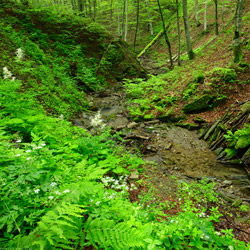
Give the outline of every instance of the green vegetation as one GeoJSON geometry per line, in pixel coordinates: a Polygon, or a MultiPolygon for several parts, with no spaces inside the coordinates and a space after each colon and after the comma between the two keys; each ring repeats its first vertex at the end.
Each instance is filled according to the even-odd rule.
{"type": "MultiPolygon", "coordinates": [[[[148,120],[155,118],[181,120],[185,117],[180,107],[185,107],[203,98],[206,105],[213,108],[218,100],[225,98],[223,86],[237,81],[237,69],[217,67],[205,74],[202,63],[193,69],[193,64],[178,67],[162,75],[145,80],[146,75],[125,42],[111,36],[100,24],[92,23],[89,17],[84,21],[80,16],[51,12],[52,7],[42,8],[38,6],[34,9],[7,1],[0,1],[0,18],[0,59],[1,63],[0,84],[0,187],[0,244],[1,248],[58,249],[142,249],[249,249],[249,244],[236,240],[230,229],[217,231],[214,225],[221,217],[220,207],[222,203],[214,189],[214,183],[206,180],[189,184],[177,181],[179,185],[177,194],[172,201],[162,201],[156,198],[156,191],[144,185],[141,177],[137,182],[128,176],[135,170],[141,174],[147,166],[140,155],[133,154],[122,145],[123,140],[120,136],[105,125],[98,115],[92,121],[92,134],[83,128],[74,126],[70,122],[88,108],[86,95],[102,91],[112,83],[125,77],[124,86],[128,99],[128,109],[132,118],[148,120]],[[130,201],[133,194],[139,197],[134,203],[130,201]],[[204,93],[204,85],[210,94],[204,93]]],[[[250,128],[247,124],[243,129],[226,136],[233,152],[249,146],[250,128]]],[[[166,12],[170,17],[175,11],[175,6],[166,4],[166,12]]],[[[242,204],[239,209],[246,212],[250,209],[242,204]]]]}

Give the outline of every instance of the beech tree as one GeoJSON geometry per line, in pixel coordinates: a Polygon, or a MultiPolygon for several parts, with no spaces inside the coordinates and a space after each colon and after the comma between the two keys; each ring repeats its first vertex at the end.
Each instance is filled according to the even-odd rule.
{"type": "Polygon", "coordinates": [[[218,27],[218,0],[214,0],[215,6],[215,34],[218,35],[219,34],[218,27]]]}
{"type": "Polygon", "coordinates": [[[183,16],[185,32],[186,41],[187,47],[187,51],[189,59],[192,60],[194,57],[194,51],[193,53],[192,47],[190,33],[188,18],[187,7],[187,0],[182,0],[183,8],[183,16]]]}
{"type": "Polygon", "coordinates": [[[195,0],[195,19],[197,27],[201,25],[201,24],[198,17],[198,0],[195,0]]]}
{"type": "Polygon", "coordinates": [[[164,20],[163,14],[161,9],[160,0],[157,0],[158,8],[159,8],[159,12],[161,17],[163,28],[163,32],[167,46],[168,47],[170,62],[170,66],[172,69],[173,65],[173,61],[172,57],[171,46],[167,33],[164,20]]]}
{"type": "Polygon", "coordinates": [[[177,20],[177,24],[178,40],[178,49],[177,56],[178,66],[180,66],[181,65],[180,60],[180,55],[181,41],[180,42],[181,36],[180,28],[179,13],[179,2],[180,1],[176,0],[176,8],[177,20]]]}
{"type": "Polygon", "coordinates": [[[206,33],[207,29],[207,0],[205,0],[205,5],[204,18],[204,30],[206,33]]]}
{"type": "Polygon", "coordinates": [[[235,26],[233,44],[234,62],[239,62],[242,58],[241,41],[241,34],[242,18],[245,1],[246,0],[237,0],[237,4],[235,16],[235,26]]]}

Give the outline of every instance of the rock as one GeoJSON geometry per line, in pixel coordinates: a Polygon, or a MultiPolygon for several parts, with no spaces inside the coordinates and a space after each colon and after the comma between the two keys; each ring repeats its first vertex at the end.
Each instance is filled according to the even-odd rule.
{"type": "Polygon", "coordinates": [[[138,180],[139,179],[139,175],[137,170],[132,170],[129,178],[133,180],[138,180]]]}
{"type": "Polygon", "coordinates": [[[209,95],[205,94],[198,99],[184,106],[182,110],[186,113],[196,113],[200,112],[209,108],[212,103],[213,97],[209,95]]]}
{"type": "Polygon", "coordinates": [[[244,186],[240,188],[240,191],[245,194],[249,195],[250,193],[250,186],[244,186]]]}
{"type": "Polygon", "coordinates": [[[244,103],[241,108],[241,111],[244,112],[249,109],[250,109],[250,101],[249,101],[245,103],[244,103]]]}
{"type": "Polygon", "coordinates": [[[245,163],[244,164],[248,165],[249,167],[250,163],[250,147],[243,156],[242,155],[241,161],[245,163]]]}
{"type": "Polygon", "coordinates": [[[166,143],[168,144],[164,145],[164,149],[167,150],[168,150],[172,147],[172,143],[166,143]]]}
{"type": "Polygon", "coordinates": [[[130,123],[127,125],[127,128],[131,129],[137,127],[138,123],[134,122],[130,123]]]}
{"type": "Polygon", "coordinates": [[[242,203],[242,199],[240,198],[238,198],[234,200],[232,204],[232,207],[239,207],[242,203]]]}
{"type": "Polygon", "coordinates": [[[215,155],[218,155],[216,156],[220,155],[220,153],[224,150],[223,147],[220,147],[218,148],[213,151],[215,155]]]}
{"type": "Polygon", "coordinates": [[[232,183],[232,181],[226,180],[225,179],[222,183],[224,186],[229,185],[233,184],[232,183]]]}
{"type": "Polygon", "coordinates": [[[108,127],[109,126],[116,129],[119,128],[126,127],[127,123],[129,122],[127,118],[125,117],[118,117],[114,120],[112,120],[108,123],[108,127]]]}
{"type": "Polygon", "coordinates": [[[121,114],[123,111],[122,107],[120,106],[114,106],[112,107],[107,107],[101,110],[101,112],[100,112],[102,116],[104,119],[108,119],[108,120],[115,117],[117,114],[121,114]]]}

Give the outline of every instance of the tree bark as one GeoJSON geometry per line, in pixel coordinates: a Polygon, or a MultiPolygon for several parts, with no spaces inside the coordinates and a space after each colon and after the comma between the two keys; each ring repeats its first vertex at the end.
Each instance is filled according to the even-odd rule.
{"type": "Polygon", "coordinates": [[[137,0],[137,13],[136,24],[136,28],[134,40],[134,50],[135,52],[136,40],[138,31],[139,21],[139,16],[140,4],[139,0],[137,0]]]}
{"type": "Polygon", "coordinates": [[[162,11],[161,9],[160,0],[157,0],[157,2],[161,18],[163,27],[163,32],[167,46],[168,48],[170,60],[170,66],[172,69],[173,65],[172,54],[171,49],[171,45],[167,34],[164,20],[162,11]]]}
{"type": "Polygon", "coordinates": [[[181,41],[180,42],[181,36],[180,27],[179,12],[179,2],[180,1],[176,0],[176,9],[177,19],[177,23],[178,39],[178,50],[177,54],[178,66],[180,66],[181,65],[180,60],[180,55],[181,41]]]}
{"type": "Polygon", "coordinates": [[[243,10],[245,2],[245,0],[237,0],[237,4],[235,16],[235,26],[233,44],[234,62],[239,62],[242,58],[241,41],[241,32],[242,20],[243,10]]]}
{"type": "Polygon", "coordinates": [[[119,0],[117,0],[117,7],[118,21],[118,35],[120,38],[121,34],[120,20],[120,15],[119,4],[119,0]]]}
{"type": "Polygon", "coordinates": [[[206,33],[207,29],[207,0],[205,0],[205,6],[204,19],[204,30],[206,33]]]}
{"type": "Polygon", "coordinates": [[[187,0],[182,0],[183,6],[183,16],[185,32],[187,48],[187,52],[188,54],[189,60],[192,60],[194,57],[194,53],[192,49],[191,39],[190,34],[188,18],[187,7],[187,0]]]}
{"type": "Polygon", "coordinates": [[[195,0],[195,18],[197,27],[199,27],[201,24],[199,20],[198,13],[198,0],[195,0]]]}
{"type": "Polygon", "coordinates": [[[218,35],[219,34],[218,25],[218,0],[214,0],[215,6],[215,34],[218,35]]]}
{"type": "Polygon", "coordinates": [[[128,25],[128,0],[126,0],[126,9],[125,24],[125,28],[124,37],[124,41],[127,41],[128,25]]]}
{"type": "Polygon", "coordinates": [[[152,21],[150,12],[149,7],[149,5],[148,0],[146,0],[147,13],[148,17],[149,26],[150,34],[153,35],[154,33],[152,21]]]}

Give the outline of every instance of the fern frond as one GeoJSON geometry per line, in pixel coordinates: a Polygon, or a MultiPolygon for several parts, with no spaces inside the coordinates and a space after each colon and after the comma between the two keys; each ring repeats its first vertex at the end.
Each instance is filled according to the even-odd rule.
{"type": "MultiPolygon", "coordinates": [[[[146,228],[142,227],[139,229],[130,225],[129,226],[126,222],[122,222],[117,224],[111,220],[103,220],[98,218],[93,220],[89,218],[85,225],[85,231],[87,234],[86,238],[90,241],[90,243],[94,245],[98,244],[102,248],[106,248],[110,247],[115,250],[134,249],[145,246],[144,240],[147,236],[149,232],[146,228]]],[[[147,225],[144,226],[147,227],[147,225]]]]}

